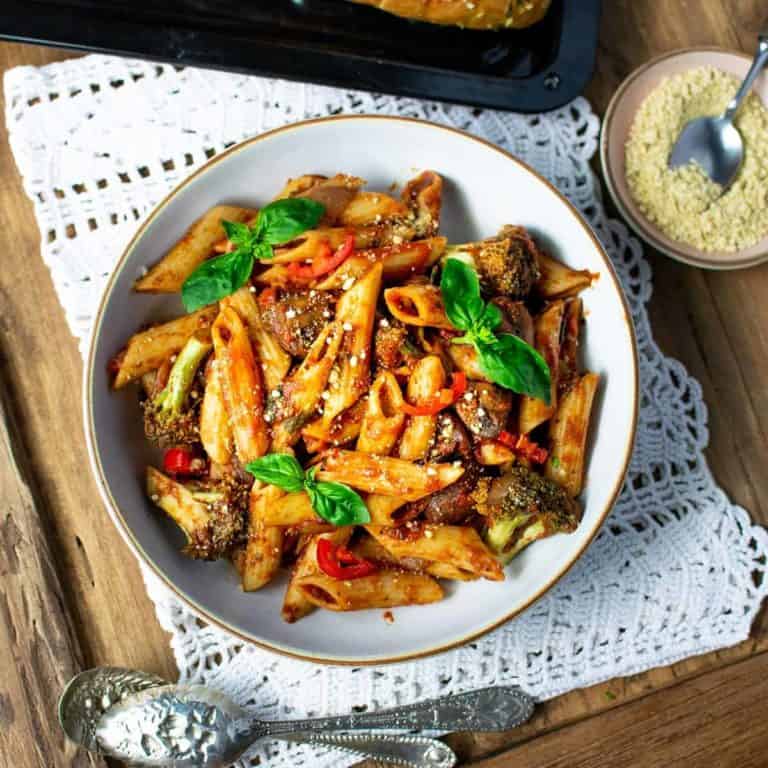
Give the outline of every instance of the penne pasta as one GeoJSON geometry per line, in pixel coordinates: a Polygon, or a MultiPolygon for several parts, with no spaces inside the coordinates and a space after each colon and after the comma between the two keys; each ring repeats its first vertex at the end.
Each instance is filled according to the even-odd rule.
{"type": "MultiPolygon", "coordinates": [[[[415,366],[409,378],[407,388],[407,401],[414,406],[424,405],[434,398],[445,385],[446,378],[443,364],[437,355],[429,355],[420,359],[415,366]]],[[[418,415],[410,416],[402,436],[399,447],[399,457],[413,462],[425,458],[434,439],[437,426],[437,414],[433,415],[418,415]]]]}
{"type": "MultiPolygon", "coordinates": [[[[297,526],[304,530],[312,524],[324,524],[323,520],[316,514],[311,505],[309,496],[303,491],[283,495],[264,511],[263,518],[266,526],[292,527],[297,526]]],[[[406,502],[390,496],[369,495],[365,500],[373,524],[380,525],[393,525],[395,520],[392,514],[406,502]]]]}
{"type": "Polygon", "coordinates": [[[436,327],[446,329],[454,329],[445,312],[439,287],[426,283],[414,283],[398,287],[389,288],[384,291],[385,302],[391,314],[402,322],[408,325],[436,327]]]}
{"type": "Polygon", "coordinates": [[[540,277],[535,287],[537,294],[544,299],[551,300],[574,296],[590,286],[596,276],[587,270],[573,270],[539,249],[537,259],[540,272],[540,277]]]}
{"type": "Polygon", "coordinates": [[[560,402],[555,417],[551,422],[549,431],[550,443],[550,451],[545,470],[546,476],[565,488],[571,496],[577,496],[582,492],[586,460],[586,441],[589,428],[592,407],[600,378],[597,373],[585,373],[564,396],[560,402]]]}
{"type": "Polygon", "coordinates": [[[557,386],[558,392],[558,400],[572,387],[578,377],[578,365],[577,361],[579,342],[580,328],[583,317],[583,304],[581,299],[577,297],[566,300],[561,335],[557,386]]]}
{"type": "Polygon", "coordinates": [[[317,475],[318,480],[341,482],[353,488],[369,493],[400,497],[406,501],[414,501],[439,490],[456,481],[464,472],[463,467],[452,463],[433,464],[429,463],[421,465],[398,458],[373,456],[358,452],[339,449],[330,449],[319,456],[317,475]]]}
{"type": "Polygon", "coordinates": [[[359,435],[367,402],[365,398],[361,398],[349,408],[334,418],[328,427],[321,416],[306,425],[301,431],[303,438],[308,447],[310,440],[313,444],[323,446],[320,451],[329,445],[340,446],[357,439],[359,435]]]}
{"type": "Polygon", "coordinates": [[[484,543],[474,528],[466,526],[444,525],[425,525],[420,535],[403,537],[391,534],[395,529],[369,525],[365,528],[383,547],[397,558],[414,557],[424,560],[440,562],[473,573],[490,580],[499,581],[505,577],[498,561],[484,543]]]}
{"type": "Polygon", "coordinates": [[[552,417],[557,407],[558,377],[560,353],[560,340],[565,308],[565,303],[561,301],[556,301],[546,307],[544,311],[535,318],[535,347],[541,354],[549,367],[551,376],[551,398],[549,406],[543,401],[536,398],[525,396],[521,398],[519,410],[519,432],[525,435],[552,417]]]}
{"type": "Polygon", "coordinates": [[[134,285],[135,290],[142,292],[159,293],[172,293],[180,291],[183,284],[187,277],[214,252],[214,246],[223,238],[222,220],[237,222],[246,222],[257,216],[257,210],[234,206],[221,205],[212,208],[193,224],[181,239],[141,278],[134,285]]]}
{"type": "Polygon", "coordinates": [[[516,460],[515,453],[508,447],[494,440],[488,440],[480,443],[475,452],[475,456],[480,464],[486,466],[497,466],[507,464],[516,460]]]}
{"type": "Polygon", "coordinates": [[[217,307],[211,306],[168,322],[156,325],[132,336],[126,346],[110,363],[109,368],[114,377],[113,387],[118,389],[149,372],[159,369],[172,355],[179,353],[191,336],[197,333],[207,338],[210,332],[210,327],[217,315],[217,307]]]}
{"type": "Polygon", "coordinates": [[[406,242],[399,245],[391,245],[373,249],[357,251],[315,286],[318,290],[330,290],[341,288],[351,277],[354,281],[367,272],[372,263],[381,262],[383,267],[383,281],[388,282],[402,280],[425,271],[438,261],[445,250],[447,240],[441,236],[420,241],[406,242]]]}
{"type": "Polygon", "coordinates": [[[409,182],[403,190],[402,197],[411,210],[415,221],[415,228],[419,236],[422,237],[435,234],[439,226],[442,200],[442,177],[433,171],[428,170],[423,172],[409,182]]]}
{"type": "Polygon", "coordinates": [[[406,217],[409,211],[405,204],[384,193],[359,191],[350,201],[341,215],[340,220],[341,225],[354,227],[377,223],[389,219],[397,219],[406,217]]]}
{"type": "Polygon", "coordinates": [[[373,574],[350,581],[333,578],[322,573],[317,573],[299,578],[296,582],[298,588],[306,599],[315,606],[334,611],[349,611],[378,608],[388,608],[409,605],[422,605],[442,600],[443,590],[433,578],[424,574],[399,570],[380,570],[373,574]]]}
{"type": "Polygon", "coordinates": [[[468,378],[472,380],[490,381],[480,365],[478,354],[474,346],[465,344],[450,344],[447,348],[447,353],[454,366],[466,374],[468,378]]]}
{"type": "Polygon", "coordinates": [[[326,538],[336,545],[346,545],[352,532],[351,528],[339,528],[329,533],[313,535],[308,540],[301,551],[292,571],[288,586],[285,593],[281,614],[283,619],[288,623],[293,623],[312,612],[316,606],[307,597],[299,585],[302,579],[319,573],[316,554],[317,542],[320,538],[326,538]]]}
{"type": "Polygon", "coordinates": [[[331,370],[327,391],[328,395],[323,410],[323,422],[328,428],[336,416],[356,402],[367,390],[370,377],[371,340],[377,300],[381,285],[382,271],[382,264],[374,264],[365,276],[343,293],[337,304],[336,313],[336,320],[341,324],[344,334],[338,357],[338,364],[331,370]]]}
{"type": "Polygon", "coordinates": [[[305,193],[311,188],[328,179],[325,176],[313,174],[306,174],[294,179],[289,179],[281,191],[274,199],[276,200],[300,196],[305,193]]]}
{"type": "Polygon", "coordinates": [[[342,324],[336,321],[327,325],[320,333],[303,361],[283,384],[279,407],[281,419],[273,428],[273,446],[275,451],[282,451],[285,447],[293,445],[301,438],[301,429],[307,421],[316,411],[338,353],[343,336],[342,324]]]}
{"type": "Polygon", "coordinates": [[[358,538],[350,550],[357,556],[378,564],[385,564],[390,568],[395,567],[425,573],[436,578],[464,581],[476,580],[478,576],[473,573],[454,566],[447,563],[431,562],[410,557],[398,559],[378,542],[372,535],[365,535],[358,538]]]}
{"type": "Polygon", "coordinates": [[[246,327],[252,343],[257,351],[266,387],[270,391],[279,387],[287,375],[292,363],[291,355],[281,347],[276,337],[262,324],[259,309],[254,292],[248,284],[231,295],[221,300],[220,307],[230,307],[236,310],[246,327]]]}
{"type": "Polygon", "coordinates": [[[279,568],[282,556],[283,531],[279,528],[267,526],[264,520],[265,513],[285,492],[272,485],[263,485],[256,480],[251,490],[249,504],[248,538],[239,561],[242,589],[247,592],[258,590],[270,582],[279,568]]]}
{"type": "Polygon", "coordinates": [[[201,407],[199,431],[201,445],[212,461],[222,465],[229,464],[232,456],[232,431],[225,405],[222,389],[220,368],[212,357],[205,371],[206,383],[205,390],[201,407]]]}
{"type": "Polygon", "coordinates": [[[252,346],[244,325],[237,312],[231,308],[223,308],[212,327],[212,332],[216,361],[219,367],[222,393],[226,409],[231,425],[236,451],[241,462],[246,463],[266,454],[269,444],[269,437],[264,419],[264,397],[261,370],[254,355],[252,346]]]}
{"type": "Polygon", "coordinates": [[[371,524],[380,525],[395,525],[399,522],[399,517],[398,513],[407,503],[404,499],[393,496],[389,496],[378,494],[368,494],[364,500],[371,518],[371,524]]]}
{"type": "Polygon", "coordinates": [[[378,376],[371,388],[367,401],[367,405],[362,421],[356,449],[365,453],[387,455],[392,451],[405,425],[405,415],[402,409],[403,398],[400,386],[392,373],[384,372],[378,376]]]}

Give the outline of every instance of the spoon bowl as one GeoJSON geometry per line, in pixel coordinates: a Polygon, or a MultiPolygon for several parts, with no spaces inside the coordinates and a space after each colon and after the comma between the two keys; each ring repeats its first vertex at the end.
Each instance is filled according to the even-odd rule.
{"type": "Polygon", "coordinates": [[[721,116],[697,118],[686,124],[671,151],[668,163],[672,169],[684,166],[692,162],[697,164],[711,180],[720,185],[725,192],[736,177],[743,161],[744,151],[743,139],[734,124],[736,113],[751,89],[757,76],[768,61],[768,33],[761,33],[758,38],[758,48],[750,68],[736,94],[721,116]]]}
{"type": "Polygon", "coordinates": [[[726,190],[735,178],[742,164],[744,154],[743,139],[734,124],[723,116],[698,118],[688,123],[681,133],[670,155],[669,164],[671,168],[682,167],[693,161],[700,166],[707,176],[726,190]]]}

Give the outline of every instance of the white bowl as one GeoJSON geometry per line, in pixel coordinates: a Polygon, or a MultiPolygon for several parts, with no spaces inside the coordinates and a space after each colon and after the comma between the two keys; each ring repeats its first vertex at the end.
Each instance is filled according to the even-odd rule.
{"type": "Polygon", "coordinates": [[[405,118],[345,116],[298,123],[260,135],[217,156],[173,191],[155,210],[131,241],[111,277],[95,321],[84,387],[85,422],[91,461],[102,495],[113,520],[133,551],[200,617],[264,647],[306,659],[334,663],[386,663],[434,653],[468,642],[517,615],[550,589],[586,549],[620,493],[632,450],[638,405],[638,372],[634,332],[626,301],[613,268],[592,231],[573,207],[550,184],[518,160],[491,144],[451,128],[405,118]],[[256,593],[243,593],[230,563],[193,561],[179,553],[183,537],[144,496],[143,479],[145,465],[157,457],[143,438],[136,393],[130,389],[113,392],[106,374],[108,360],[141,325],[182,314],[179,298],[133,293],[132,284],[143,266],[154,263],[208,207],[221,203],[257,206],[270,199],[287,178],[309,172],[328,174],[343,171],[366,178],[371,187],[386,190],[394,180],[401,183],[426,168],[437,170],[446,180],[441,230],[454,242],[493,234],[506,222],[527,226],[557,257],[572,266],[600,273],[600,278],[583,295],[587,323],[584,365],[603,377],[591,433],[583,520],[575,534],[556,536],[531,546],[508,567],[504,583],[482,581],[450,584],[446,600],[433,605],[395,609],[393,625],[384,622],[381,611],[338,613],[319,611],[292,625],[279,617],[285,578],[256,593]]]}

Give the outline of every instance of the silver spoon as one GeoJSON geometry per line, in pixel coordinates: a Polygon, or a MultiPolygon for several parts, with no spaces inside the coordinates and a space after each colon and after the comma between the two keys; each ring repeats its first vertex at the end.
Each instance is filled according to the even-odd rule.
{"type": "Polygon", "coordinates": [[[457,758],[442,741],[411,735],[398,736],[335,732],[379,729],[432,730],[507,730],[527,720],[533,711],[533,699],[514,687],[496,687],[440,698],[394,710],[297,721],[260,721],[223,695],[198,685],[169,685],[156,676],[115,668],[97,668],[77,675],[66,688],[59,701],[59,719],[68,737],[89,749],[142,766],[172,765],[178,768],[219,768],[237,759],[255,740],[267,737],[338,747],[358,755],[410,768],[452,768],[457,758]]]}
{"type": "Polygon", "coordinates": [[[743,140],[733,121],[738,110],[760,72],[768,60],[768,30],[758,35],[758,49],[749,71],[736,94],[721,116],[696,118],[686,124],[672,149],[668,163],[670,168],[674,169],[694,161],[701,167],[708,177],[725,189],[729,187],[738,172],[743,160],[744,152],[743,140]]]}

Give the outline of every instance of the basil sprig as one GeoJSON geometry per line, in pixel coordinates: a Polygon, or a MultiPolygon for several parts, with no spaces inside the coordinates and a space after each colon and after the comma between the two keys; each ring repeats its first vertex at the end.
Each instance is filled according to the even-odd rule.
{"type": "Polygon", "coordinates": [[[363,524],[369,523],[371,519],[369,512],[360,496],[353,490],[344,484],[336,482],[323,482],[315,480],[316,466],[305,472],[297,460],[293,456],[286,454],[268,454],[246,465],[246,470],[262,482],[276,486],[290,493],[304,491],[308,494],[312,508],[322,518],[333,525],[340,526],[363,524]]]}
{"type": "Polygon", "coordinates": [[[274,255],[273,246],[288,242],[304,232],[317,226],[325,211],[323,204],[307,198],[290,198],[273,202],[262,209],[253,225],[223,220],[222,225],[227,237],[236,247],[233,251],[205,261],[187,278],[182,287],[182,300],[187,311],[191,312],[233,293],[245,284],[249,278],[256,259],[271,259],[274,255]]]}
{"type": "Polygon", "coordinates": [[[448,258],[442,270],[440,287],[446,313],[452,324],[465,334],[453,339],[453,343],[473,345],[477,351],[480,367],[492,382],[518,393],[535,397],[549,404],[551,397],[551,375],[548,365],[540,353],[514,334],[494,332],[503,319],[498,307],[483,300],[477,275],[474,269],[460,259],[448,258]]]}

